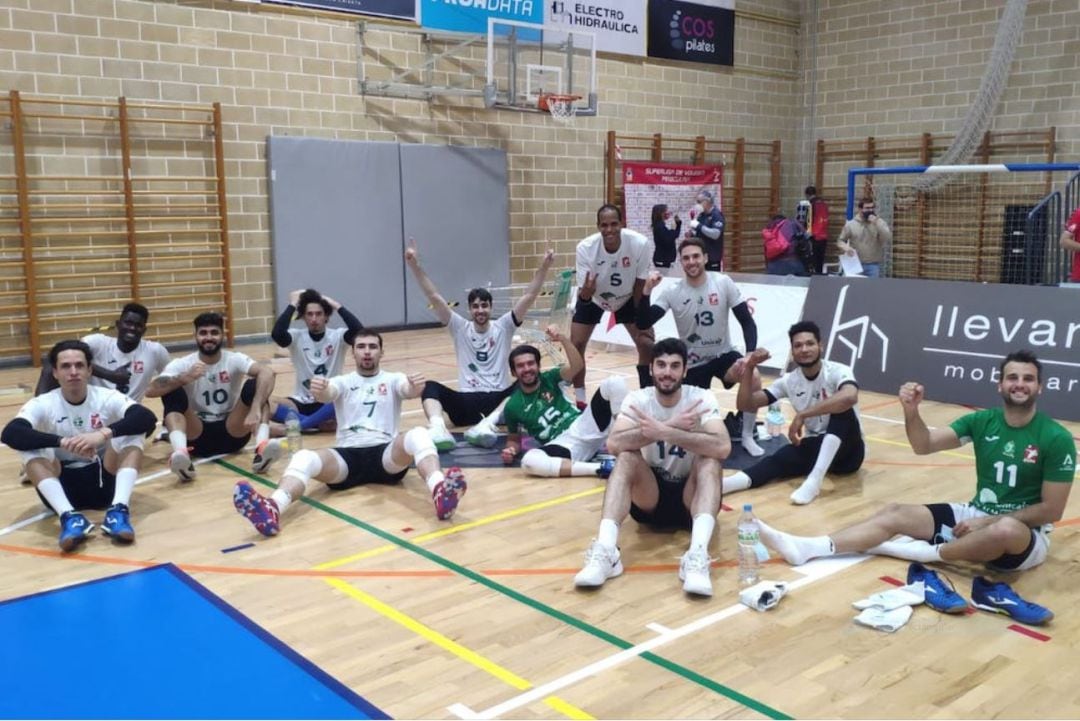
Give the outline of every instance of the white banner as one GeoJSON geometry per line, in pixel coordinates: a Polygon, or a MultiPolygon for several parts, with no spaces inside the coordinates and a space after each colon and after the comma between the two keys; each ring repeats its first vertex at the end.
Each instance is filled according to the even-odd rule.
{"type": "MultiPolygon", "coordinates": [[[[769,349],[772,358],[761,366],[783,372],[787,365],[790,351],[790,343],[787,333],[790,326],[800,320],[808,289],[805,285],[774,284],[753,282],[754,275],[749,274],[731,274],[752,312],[758,331],[758,346],[769,349]]],[[[610,311],[605,313],[590,339],[633,348],[633,343],[624,327],[616,323],[610,311]]],[[[669,312],[654,325],[656,340],[678,336],[672,316],[669,312]]],[[[733,345],[740,350],[746,350],[741,327],[732,314],[729,318],[729,326],[733,345]]],[[[665,277],[656,291],[677,281],[678,277],[665,277]]]]}
{"type": "Polygon", "coordinates": [[[598,51],[646,57],[646,3],[640,0],[631,1],[623,0],[545,0],[545,23],[551,26],[595,33],[598,51]]]}

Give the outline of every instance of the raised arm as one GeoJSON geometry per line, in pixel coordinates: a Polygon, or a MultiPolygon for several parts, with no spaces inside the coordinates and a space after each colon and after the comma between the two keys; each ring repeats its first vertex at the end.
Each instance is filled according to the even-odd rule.
{"type": "Polygon", "coordinates": [[[329,296],[323,294],[323,298],[329,303],[333,311],[337,311],[349,331],[355,333],[363,329],[363,324],[355,315],[339,302],[329,296]]]}
{"type": "Polygon", "coordinates": [[[665,307],[651,304],[651,292],[661,283],[663,276],[657,271],[652,271],[643,286],[641,298],[636,305],[635,325],[641,330],[646,330],[654,325],[666,312],[665,307]]]}
{"type": "Polygon", "coordinates": [[[436,317],[444,325],[449,323],[453,312],[434,284],[420,265],[415,238],[409,238],[409,246],[405,252],[404,259],[428,300],[436,317]]]}
{"type": "Polygon", "coordinates": [[[295,290],[289,293],[289,302],[275,321],[271,333],[271,338],[279,347],[286,348],[291,345],[292,338],[288,331],[291,322],[296,313],[297,307],[302,290],[295,290]]]}
{"type": "Polygon", "coordinates": [[[745,352],[750,353],[756,349],[757,345],[757,330],[756,323],[750,310],[748,305],[745,301],[732,308],[732,312],[742,328],[745,344],[745,352]]]}
{"type": "Polygon", "coordinates": [[[145,397],[161,397],[202,377],[206,371],[206,365],[200,361],[196,361],[187,371],[178,375],[166,375],[164,372],[153,380],[145,393],[145,397]]]}
{"type": "Polygon", "coordinates": [[[753,411],[770,403],[770,396],[763,390],[753,390],[753,376],[754,370],[758,365],[772,356],[766,348],[757,348],[746,356],[742,374],[738,387],[736,403],[738,411],[753,411]]]}
{"type": "Polygon", "coordinates": [[[545,253],[533,277],[522,296],[518,300],[513,309],[514,319],[518,324],[522,321],[540,293],[547,274],[554,260],[554,250],[548,249],[545,253]]]}
{"type": "Polygon", "coordinates": [[[908,439],[913,451],[918,455],[924,455],[943,450],[958,448],[961,444],[956,432],[950,427],[937,428],[932,430],[928,428],[919,411],[919,406],[924,396],[924,386],[915,382],[909,382],[900,387],[899,396],[904,415],[905,427],[908,439]]]}
{"type": "Polygon", "coordinates": [[[553,341],[561,344],[567,359],[567,364],[561,367],[560,372],[560,376],[564,381],[571,382],[575,376],[584,369],[584,361],[582,356],[573,344],[568,336],[562,334],[556,325],[550,325],[546,330],[548,337],[553,341]]]}

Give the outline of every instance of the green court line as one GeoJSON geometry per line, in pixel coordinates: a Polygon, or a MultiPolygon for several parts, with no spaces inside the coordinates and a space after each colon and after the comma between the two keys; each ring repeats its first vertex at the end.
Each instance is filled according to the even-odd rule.
{"type": "MultiPolygon", "coordinates": [[[[304,496],[302,502],[424,558],[453,572],[617,647],[622,650],[631,649],[634,644],[539,601],[408,541],[311,498],[304,496]]],[[[668,670],[692,682],[707,688],[771,719],[790,719],[794,718],[677,663],[651,652],[642,652],[639,657],[668,670]]],[[[268,488],[277,488],[276,484],[223,460],[216,460],[215,463],[268,488]]]]}

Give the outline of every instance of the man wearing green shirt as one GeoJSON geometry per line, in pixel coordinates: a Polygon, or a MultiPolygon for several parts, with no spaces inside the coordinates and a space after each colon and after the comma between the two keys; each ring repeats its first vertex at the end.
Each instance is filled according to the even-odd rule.
{"type": "Polygon", "coordinates": [[[614,376],[604,379],[585,411],[579,411],[563,392],[559,381],[569,382],[584,368],[584,361],[573,343],[553,325],[546,331],[551,340],[561,344],[567,357],[567,364],[547,371],[540,371],[540,351],[532,345],[517,346],[510,352],[509,365],[517,383],[505,406],[504,415],[508,436],[502,455],[503,462],[510,465],[522,450],[522,429],[543,446],[525,452],[520,465],[528,474],[548,477],[594,475],[606,475],[611,465],[590,461],[604,444],[614,416],[627,392],[624,378],[614,376]]]}
{"type": "Polygon", "coordinates": [[[800,537],[780,532],[759,521],[763,540],[795,566],[817,557],[864,551],[923,563],[964,561],[985,564],[997,571],[1029,570],[1047,559],[1051,525],[1062,518],[1076,469],[1076,444],[1069,430],[1036,409],[1036,400],[1041,391],[1041,365],[1033,353],[1023,350],[1010,353],[1001,364],[998,388],[1004,406],[969,413],[946,427],[929,429],[918,411],[925,391],[920,383],[908,382],[899,391],[909,443],[918,456],[956,448],[971,441],[976,459],[977,491],[970,503],[890,504],[870,518],[826,536],[800,537]],[[911,538],[891,540],[898,535],[911,538]]]}

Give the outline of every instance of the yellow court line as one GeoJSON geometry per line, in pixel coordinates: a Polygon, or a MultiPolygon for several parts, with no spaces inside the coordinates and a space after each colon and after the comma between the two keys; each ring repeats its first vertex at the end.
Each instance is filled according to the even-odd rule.
{"type": "MultiPolygon", "coordinates": [[[[409,540],[414,544],[447,536],[532,512],[604,492],[604,486],[597,487],[497,513],[475,521],[460,524],[436,531],[424,534],[409,540]]],[[[387,544],[373,549],[323,563],[315,566],[313,570],[329,570],[352,562],[377,556],[398,549],[396,544],[387,544]]]]}
{"type": "MultiPolygon", "coordinates": [[[[885,439],[871,436],[866,436],[866,439],[885,444],[908,448],[910,448],[910,444],[906,442],[900,442],[889,439],[885,439]]],[[[970,454],[965,454],[947,450],[938,452],[942,455],[955,457],[973,461],[975,460],[975,456],[970,454]]]]}
{"type": "MultiPolygon", "coordinates": [[[[457,657],[484,671],[520,691],[531,689],[533,684],[481,655],[457,643],[436,631],[372,596],[339,579],[322,579],[327,583],[357,601],[457,657]]],[[[544,699],[544,703],[554,710],[572,719],[590,720],[596,718],[556,696],[549,696],[544,699]]]]}

